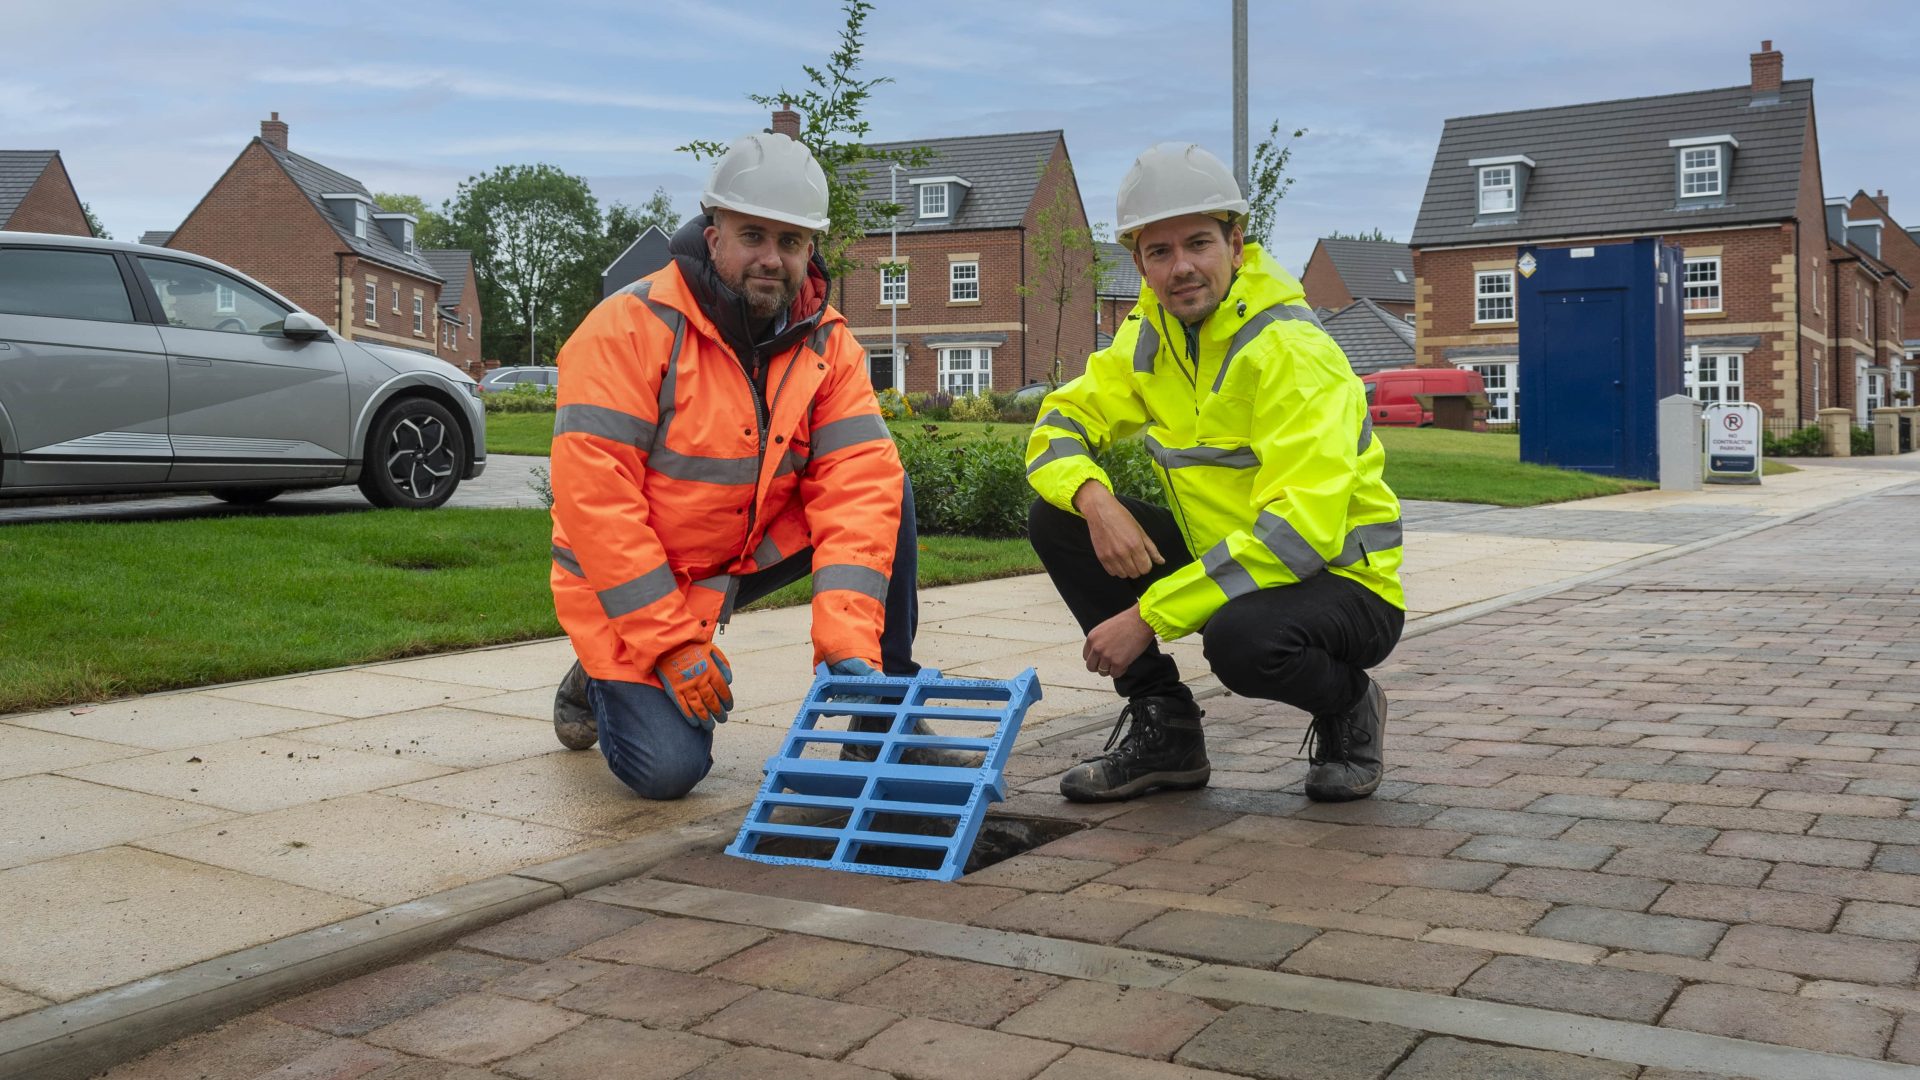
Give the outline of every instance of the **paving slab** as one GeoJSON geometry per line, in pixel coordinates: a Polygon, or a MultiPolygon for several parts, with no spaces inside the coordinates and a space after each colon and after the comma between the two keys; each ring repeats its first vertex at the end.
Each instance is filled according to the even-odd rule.
{"type": "Polygon", "coordinates": [[[210,822],[232,819],[235,814],[208,805],[158,797],[66,777],[40,774],[0,781],[0,818],[10,825],[0,837],[0,870],[99,849],[210,822]]]}

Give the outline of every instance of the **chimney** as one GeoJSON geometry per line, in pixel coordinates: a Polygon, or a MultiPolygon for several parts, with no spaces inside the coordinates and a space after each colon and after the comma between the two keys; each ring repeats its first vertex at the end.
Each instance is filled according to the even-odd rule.
{"type": "Polygon", "coordinates": [[[271,118],[261,122],[260,137],[263,141],[279,149],[284,150],[288,149],[288,125],[279,119],[277,111],[271,113],[271,118]]]}
{"type": "Polygon", "coordinates": [[[798,142],[800,137],[800,115],[789,107],[789,103],[783,101],[781,108],[773,112],[771,129],[774,133],[783,134],[798,142]]]}
{"type": "Polygon", "coordinates": [[[1875,200],[1879,205],[1882,210],[1890,216],[1890,206],[1886,195],[1883,189],[1876,189],[1875,200]]]}
{"type": "Polygon", "coordinates": [[[1773,48],[1771,39],[1762,41],[1761,51],[1750,54],[1751,68],[1751,89],[1755,95],[1777,95],[1781,88],[1783,68],[1783,54],[1773,48]]]}

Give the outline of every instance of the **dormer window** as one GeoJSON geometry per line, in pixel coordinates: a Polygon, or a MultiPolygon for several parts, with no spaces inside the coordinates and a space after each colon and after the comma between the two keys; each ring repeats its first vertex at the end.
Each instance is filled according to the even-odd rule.
{"type": "Polygon", "coordinates": [[[1484,214],[1511,212],[1516,208],[1514,168],[1510,166],[1485,167],[1480,170],[1480,212],[1484,214]]]}
{"type": "Polygon", "coordinates": [[[371,216],[370,207],[364,202],[354,201],[354,223],[353,230],[356,238],[364,240],[367,236],[367,232],[371,216]]]}
{"type": "Polygon", "coordinates": [[[1671,139],[1668,146],[1676,151],[1676,192],[1679,203],[1690,204],[1699,201],[1710,201],[1717,205],[1725,196],[1728,189],[1732,151],[1739,146],[1731,134],[1671,139]]]}
{"type": "Polygon", "coordinates": [[[915,217],[916,223],[946,223],[956,219],[963,207],[967,191],[971,186],[970,182],[957,175],[916,178],[910,180],[917,192],[912,204],[917,211],[915,217]]]}
{"type": "Polygon", "coordinates": [[[410,221],[403,221],[402,233],[403,237],[402,249],[408,254],[413,254],[415,249],[414,239],[415,235],[415,224],[410,221]]]}
{"type": "Polygon", "coordinates": [[[920,186],[920,197],[919,214],[920,218],[943,217],[948,216],[948,187],[944,184],[925,184],[920,186]]]}
{"type": "Polygon", "coordinates": [[[1477,216],[1483,218],[1516,213],[1524,201],[1527,183],[1535,164],[1532,159],[1524,155],[1512,155],[1501,157],[1478,159],[1467,162],[1476,172],[1476,202],[1477,216]]]}
{"type": "Polygon", "coordinates": [[[1681,165],[1681,192],[1683,197],[1713,196],[1722,194],[1721,179],[1721,149],[1717,146],[1683,149],[1681,165]]]}

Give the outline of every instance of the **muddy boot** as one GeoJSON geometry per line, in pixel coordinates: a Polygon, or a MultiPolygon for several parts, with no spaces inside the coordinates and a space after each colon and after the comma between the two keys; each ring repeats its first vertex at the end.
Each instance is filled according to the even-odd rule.
{"type": "Polygon", "coordinates": [[[1059,790],[1070,802],[1126,801],[1156,788],[1193,789],[1204,787],[1210,778],[1210,766],[1205,749],[1201,720],[1205,713],[1189,698],[1165,697],[1135,697],[1123,708],[1101,756],[1087,759],[1063,775],[1059,790]],[[1121,729],[1131,721],[1123,737],[1121,729]]]}
{"type": "Polygon", "coordinates": [[[568,750],[584,750],[593,747],[598,738],[597,723],[588,700],[588,677],[577,660],[564,677],[556,692],[553,715],[554,732],[559,742],[568,750]]]}
{"type": "Polygon", "coordinates": [[[1387,713],[1387,697],[1377,682],[1369,678],[1366,690],[1359,702],[1346,713],[1314,717],[1303,747],[1307,747],[1311,766],[1305,782],[1306,795],[1312,800],[1335,802],[1357,800],[1373,794],[1383,776],[1384,724],[1387,713]]]}
{"type": "MultiPolygon", "coordinates": [[[[938,748],[917,748],[903,752],[901,762],[909,765],[972,768],[978,767],[984,756],[978,752],[938,748]]],[[[870,762],[875,761],[879,747],[871,745],[849,745],[842,746],[840,761],[870,762]]],[[[883,717],[858,717],[851,720],[851,730],[870,733],[882,733],[888,730],[893,720],[883,717]]],[[[937,734],[918,720],[911,734],[932,735],[937,734]]]]}

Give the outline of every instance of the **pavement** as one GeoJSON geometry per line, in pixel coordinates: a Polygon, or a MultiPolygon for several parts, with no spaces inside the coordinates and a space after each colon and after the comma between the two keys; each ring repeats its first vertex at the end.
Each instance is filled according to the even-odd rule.
{"type": "MultiPolygon", "coordinates": [[[[1035,665],[1045,688],[1009,770],[1023,787],[999,812],[1058,821],[1071,834],[949,885],[892,882],[694,854],[470,935],[452,947],[259,1013],[122,1067],[113,1076],[525,1076],[1213,1076],[1677,1076],[1687,1068],[1758,1077],[1920,1075],[1892,1063],[1920,1061],[1920,829],[1911,824],[1920,791],[1920,600],[1901,566],[1920,508],[1912,472],[1812,466],[1757,487],[1632,494],[1531,511],[1409,503],[1410,638],[1380,672],[1394,703],[1389,776],[1373,801],[1318,807],[1298,796],[1302,715],[1224,695],[1206,701],[1215,779],[1209,790],[1090,810],[1057,799],[1056,775],[1103,740],[1113,697],[1078,662],[1078,635],[1042,577],[928,590],[919,653],[952,674],[1005,677],[1035,665]]],[[[557,752],[546,723],[551,687],[570,659],[564,642],[543,642],[0,719],[0,809],[14,826],[0,843],[0,1015],[0,1044],[53,1002],[82,1006],[243,950],[699,821],[736,819],[806,688],[805,609],[740,615],[722,642],[739,671],[737,716],[717,745],[716,773],[683,803],[647,805],[624,794],[595,755],[557,752]]]]}

